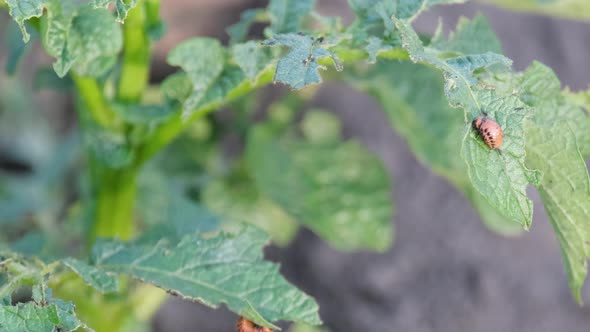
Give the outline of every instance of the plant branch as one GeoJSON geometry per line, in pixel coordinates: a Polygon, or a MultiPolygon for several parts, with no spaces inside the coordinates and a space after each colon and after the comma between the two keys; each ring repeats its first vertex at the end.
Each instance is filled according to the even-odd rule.
{"type": "Polygon", "coordinates": [[[134,9],[130,10],[123,26],[124,42],[124,47],[122,65],[120,77],[117,89],[117,100],[126,103],[135,103],[140,101],[142,94],[146,87],[149,79],[150,51],[150,40],[147,34],[146,23],[146,11],[144,5],[144,1],[140,1],[134,9]]]}
{"type": "MultiPolygon", "coordinates": [[[[193,113],[189,119],[183,119],[180,111],[167,121],[157,128],[153,134],[143,146],[139,149],[135,163],[138,167],[147,161],[155,154],[176,138],[190,123],[203,117],[211,112],[216,110],[222,105],[272,82],[275,68],[271,67],[264,70],[259,76],[254,85],[248,79],[229,92],[224,100],[210,103],[203,105],[193,113]]],[[[336,48],[334,51],[341,60],[345,62],[353,62],[367,59],[368,55],[365,51],[346,48],[336,48]]],[[[400,48],[397,48],[379,53],[379,58],[384,59],[389,59],[408,60],[409,57],[406,51],[400,48]]],[[[318,62],[323,65],[328,65],[332,60],[328,58],[322,58],[318,62]]]]}
{"type": "Polygon", "coordinates": [[[71,76],[78,91],[84,102],[89,113],[94,121],[103,127],[108,128],[115,127],[117,116],[111,108],[108,102],[105,98],[103,92],[96,79],[88,77],[81,77],[71,72],[71,76]]]}

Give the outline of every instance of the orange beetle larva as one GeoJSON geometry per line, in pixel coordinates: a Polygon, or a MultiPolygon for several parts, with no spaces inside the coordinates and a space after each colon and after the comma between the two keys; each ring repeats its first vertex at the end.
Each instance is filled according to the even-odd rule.
{"type": "Polygon", "coordinates": [[[271,329],[266,327],[260,326],[249,320],[244,318],[245,317],[240,317],[237,324],[237,331],[240,332],[273,332],[271,329]]]}
{"type": "Polygon", "coordinates": [[[497,149],[501,146],[503,139],[503,131],[499,124],[485,116],[480,116],[473,120],[472,125],[474,129],[478,131],[479,134],[483,139],[487,146],[491,149],[497,149]]]}

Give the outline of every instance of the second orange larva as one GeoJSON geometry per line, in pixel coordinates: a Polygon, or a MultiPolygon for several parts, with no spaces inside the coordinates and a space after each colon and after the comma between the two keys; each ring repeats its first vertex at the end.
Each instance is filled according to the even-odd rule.
{"type": "Polygon", "coordinates": [[[272,330],[266,327],[264,327],[260,326],[249,320],[244,318],[245,317],[240,317],[237,324],[237,331],[240,332],[272,332],[272,330]]]}
{"type": "Polygon", "coordinates": [[[486,144],[490,149],[497,149],[501,146],[503,139],[503,131],[499,124],[485,116],[480,116],[473,120],[472,124],[474,129],[476,129],[486,144]]]}

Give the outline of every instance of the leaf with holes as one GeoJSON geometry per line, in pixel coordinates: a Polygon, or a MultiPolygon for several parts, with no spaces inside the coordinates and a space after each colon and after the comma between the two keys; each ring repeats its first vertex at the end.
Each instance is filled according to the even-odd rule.
{"type": "Polygon", "coordinates": [[[47,23],[42,26],[42,41],[47,52],[57,59],[53,66],[59,77],[64,77],[71,68],[79,75],[97,77],[102,75],[112,68],[116,62],[118,54],[122,48],[123,40],[120,26],[106,9],[95,9],[89,6],[74,7],[62,5],[59,0],[49,0],[48,6],[47,23]]]}
{"type": "Polygon", "coordinates": [[[337,70],[342,70],[342,66],[339,60],[335,54],[322,47],[324,42],[320,39],[316,39],[305,35],[292,33],[275,35],[271,38],[265,41],[265,45],[272,46],[276,45],[289,47],[288,53],[278,61],[274,79],[275,81],[284,83],[295,89],[300,89],[308,85],[313,84],[321,83],[321,78],[319,74],[320,69],[326,68],[318,63],[318,59],[326,57],[331,57],[337,70]]]}
{"type": "Polygon", "coordinates": [[[18,25],[22,33],[24,43],[29,42],[30,36],[25,26],[25,21],[26,21],[34,17],[41,17],[45,8],[46,4],[49,0],[4,0],[8,6],[10,15],[13,19],[18,25]]]}
{"type": "Polygon", "coordinates": [[[92,251],[92,261],[96,267],[108,272],[126,274],[168,290],[183,297],[215,308],[224,303],[229,309],[263,326],[274,327],[270,322],[281,320],[299,321],[316,325],[321,322],[317,313],[318,307],[314,300],[294,287],[282,278],[276,265],[263,260],[261,248],[269,241],[268,236],[261,231],[250,226],[243,226],[235,234],[223,233],[213,237],[188,232],[178,244],[164,239],[156,243],[147,241],[133,243],[124,243],[109,241],[97,243],[92,251]]]}

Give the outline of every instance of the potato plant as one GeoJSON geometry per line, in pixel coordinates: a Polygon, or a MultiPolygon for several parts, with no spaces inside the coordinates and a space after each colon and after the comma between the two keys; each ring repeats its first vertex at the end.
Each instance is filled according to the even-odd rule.
{"type": "MultiPolygon", "coordinates": [[[[394,206],[391,197],[392,182],[381,160],[354,139],[343,139],[339,121],[332,113],[317,109],[302,112],[321,80],[340,80],[373,96],[418,159],[463,192],[488,228],[507,235],[531,228],[534,209],[526,191],[530,184],[537,189],[556,233],[573,298],[580,303],[590,249],[590,184],[585,160],[590,154],[589,93],[565,91],[551,69],[537,61],[521,72],[511,70],[511,60],[502,55],[501,45],[484,17],[463,18],[447,37],[440,28],[433,36],[418,35],[410,23],[431,6],[463,2],[459,0],[348,0],[356,19],[347,26],[339,18],[318,14],[313,0],[270,0],[267,7],[243,11],[240,21],[227,28],[230,44],[199,36],[182,42],[168,54],[167,62],[178,70],[158,84],[149,83],[153,43],[166,32],[159,15],[160,0],[2,0],[0,8],[9,14],[7,74],[19,76],[18,62],[35,42],[53,59],[52,68],[37,68],[36,80],[42,88],[57,88],[73,93],[77,127],[69,134],[36,139],[38,154],[20,140],[15,151],[26,163],[25,176],[0,171],[0,331],[140,331],[168,294],[216,308],[221,305],[259,326],[276,329],[279,321],[295,322],[300,332],[321,324],[316,301],[281,277],[277,265],[264,259],[262,248],[270,242],[286,246],[300,227],[308,228],[333,247],[345,251],[363,250],[386,251],[392,246],[394,206]],[[472,126],[472,120],[484,115],[502,127],[503,142],[492,150],[472,126]],[[290,87],[289,92],[273,100],[261,121],[256,111],[257,92],[273,82],[290,87]],[[228,156],[222,138],[230,134],[238,136],[244,145],[228,156]],[[257,38],[251,32],[253,23],[266,27],[257,38]],[[232,120],[221,120],[215,112],[224,108],[232,120]]],[[[35,123],[37,135],[51,130],[40,121],[17,84],[4,84],[0,96],[0,137],[25,137],[21,123],[35,123]]],[[[517,9],[577,16],[573,3],[522,1],[517,9]]],[[[513,2],[489,0],[509,7],[513,2]]]]}

